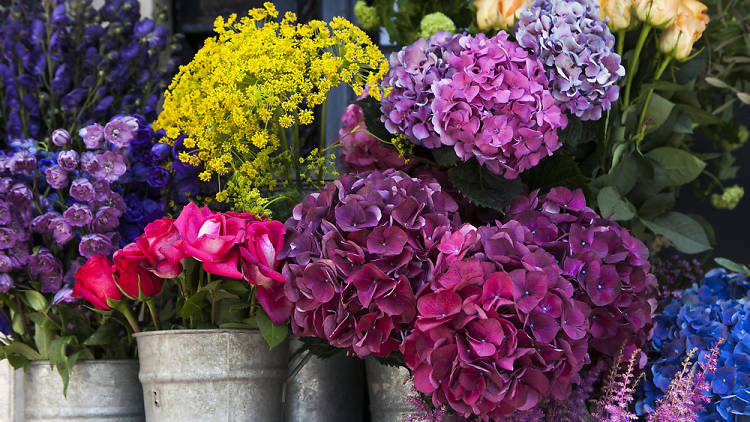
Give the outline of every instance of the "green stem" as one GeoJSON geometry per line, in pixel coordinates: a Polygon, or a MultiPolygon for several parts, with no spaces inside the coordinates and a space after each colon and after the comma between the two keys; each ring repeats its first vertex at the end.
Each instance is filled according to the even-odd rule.
{"type": "Polygon", "coordinates": [[[708,176],[723,190],[725,189],[723,185],[716,175],[706,170],[703,170],[702,173],[708,176]]]}
{"type": "Polygon", "coordinates": [[[630,95],[632,83],[635,73],[637,72],[639,57],[641,53],[649,34],[651,27],[648,23],[644,23],[637,42],[636,47],[626,77],[626,82],[623,106],[623,111],[627,108],[630,103],[630,95]]]}
{"type": "Polygon", "coordinates": [[[118,303],[114,305],[114,308],[123,314],[131,327],[134,333],[141,332],[136,321],[126,303],[122,302],[118,302],[118,303]]]}
{"type": "Polygon", "coordinates": [[[624,43],[626,36],[626,29],[622,29],[618,31],[616,35],[617,39],[616,47],[616,51],[619,56],[622,57],[624,50],[624,43]]]}
{"type": "MultiPolygon", "coordinates": [[[[641,113],[639,120],[638,127],[638,132],[637,138],[639,143],[641,142],[645,133],[645,128],[644,124],[647,111],[650,104],[651,99],[654,92],[654,87],[652,86],[648,91],[641,113]]],[[[654,77],[654,82],[658,81],[672,60],[672,56],[667,56],[662,62],[656,73],[654,77]]]]}
{"type": "MultiPolygon", "coordinates": [[[[326,111],[327,101],[322,102],[321,119],[321,127],[319,145],[319,153],[322,157],[323,155],[326,144],[326,111]]],[[[318,172],[318,178],[319,182],[323,182],[323,176],[325,164],[325,160],[322,160],[318,172]]]]}
{"type": "Polygon", "coordinates": [[[153,298],[146,301],[146,304],[149,310],[152,319],[154,323],[155,330],[160,330],[158,314],[155,306],[153,298]]]}

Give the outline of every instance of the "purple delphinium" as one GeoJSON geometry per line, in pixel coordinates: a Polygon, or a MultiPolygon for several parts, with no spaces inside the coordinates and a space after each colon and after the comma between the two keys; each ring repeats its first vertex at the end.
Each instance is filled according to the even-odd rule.
{"type": "Polygon", "coordinates": [[[0,273],[0,293],[4,293],[9,291],[10,289],[14,287],[14,283],[12,278],[11,278],[9,274],[5,273],[0,273]]]}
{"type": "Polygon", "coordinates": [[[104,129],[99,123],[95,123],[82,128],[79,132],[79,136],[82,138],[85,145],[88,149],[93,150],[101,148],[104,144],[104,129]]]}
{"type": "Polygon", "coordinates": [[[79,178],[74,180],[71,184],[69,191],[70,196],[74,199],[78,201],[85,202],[92,202],[95,198],[95,192],[93,184],[89,180],[85,178],[79,178]]]}
{"type": "Polygon", "coordinates": [[[625,75],[625,68],[620,64],[621,58],[614,52],[615,38],[599,14],[599,3],[595,0],[536,0],[524,9],[516,26],[516,38],[521,46],[533,52],[544,65],[545,72],[550,82],[550,89],[555,100],[564,109],[584,120],[597,120],[601,118],[602,112],[610,109],[612,103],[618,99],[619,91],[618,80],[625,75]]]}
{"type": "Polygon", "coordinates": [[[53,144],[59,147],[62,147],[66,145],[70,142],[72,138],[70,133],[64,129],[57,129],[52,132],[51,136],[51,140],[53,144]]]}
{"type": "Polygon", "coordinates": [[[77,152],[73,150],[65,150],[57,153],[57,162],[61,169],[68,172],[76,170],[78,166],[78,159],[79,157],[77,152]]]}
{"type": "Polygon", "coordinates": [[[62,189],[66,187],[68,183],[68,172],[64,170],[58,165],[55,165],[45,170],[46,181],[52,188],[57,189],[62,189]]]}
{"type": "Polygon", "coordinates": [[[92,213],[90,209],[87,205],[76,203],[63,212],[63,217],[66,222],[72,226],[77,227],[83,227],[87,225],[92,221],[93,217],[92,213]]]}
{"type": "Polygon", "coordinates": [[[81,256],[88,258],[98,255],[110,255],[113,251],[112,240],[105,235],[97,233],[93,234],[89,234],[82,236],[78,249],[81,256]]]}
{"type": "Polygon", "coordinates": [[[109,150],[98,154],[95,159],[97,168],[90,173],[98,180],[101,180],[109,182],[114,182],[127,171],[127,165],[125,161],[126,152],[120,151],[113,151],[109,150]]]}
{"type": "Polygon", "coordinates": [[[106,141],[119,148],[126,148],[134,137],[139,126],[138,120],[132,116],[125,116],[112,119],[104,128],[104,137],[106,141]]]}

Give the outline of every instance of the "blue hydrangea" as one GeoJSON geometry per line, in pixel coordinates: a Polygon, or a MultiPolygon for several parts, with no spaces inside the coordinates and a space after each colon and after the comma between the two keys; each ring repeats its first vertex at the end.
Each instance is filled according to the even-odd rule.
{"type": "Polygon", "coordinates": [[[563,109],[574,114],[583,120],[600,120],[603,110],[608,110],[618,98],[619,92],[617,81],[625,75],[620,56],[614,52],[615,39],[607,26],[599,17],[599,5],[597,0],[536,0],[523,11],[516,26],[516,37],[520,45],[533,52],[544,64],[552,94],[563,109]]]}
{"type": "Polygon", "coordinates": [[[688,351],[697,348],[701,360],[720,337],[726,341],[721,345],[716,373],[708,375],[707,380],[711,384],[712,401],[698,421],[734,421],[734,415],[750,415],[750,297],[749,293],[750,281],[736,274],[728,274],[724,269],[714,269],[706,274],[700,284],[682,292],[679,298],[673,298],[661,304],[664,310],[655,317],[656,325],[651,342],[651,351],[644,390],[645,397],[638,405],[638,409],[643,412],[653,408],[656,401],[666,391],[671,379],[679,368],[688,351]]]}

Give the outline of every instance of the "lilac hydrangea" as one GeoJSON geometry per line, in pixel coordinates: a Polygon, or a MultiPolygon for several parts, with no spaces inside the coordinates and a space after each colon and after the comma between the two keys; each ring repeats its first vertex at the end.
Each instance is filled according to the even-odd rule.
{"type": "Polygon", "coordinates": [[[614,52],[615,38],[599,14],[599,4],[597,0],[535,0],[521,14],[516,27],[516,37],[520,45],[532,51],[544,65],[554,99],[566,110],[584,120],[597,120],[601,118],[602,111],[610,109],[612,103],[618,99],[619,88],[616,82],[625,75],[625,68],[620,64],[621,58],[614,52]]]}
{"type": "Polygon", "coordinates": [[[383,87],[392,91],[381,100],[382,120],[388,131],[394,134],[402,133],[406,135],[416,144],[435,149],[441,145],[440,138],[433,128],[432,120],[434,113],[430,107],[435,97],[430,87],[435,83],[447,76],[449,66],[446,59],[450,54],[459,52],[461,48],[459,41],[460,37],[441,30],[427,40],[421,39],[397,52],[390,55],[389,61],[390,69],[383,82],[383,87]]]}
{"type": "Polygon", "coordinates": [[[561,147],[556,129],[566,127],[567,121],[548,89],[548,82],[541,62],[510,39],[506,32],[502,31],[494,37],[462,35],[451,36],[445,44],[420,40],[391,56],[392,67],[384,83],[385,88],[393,87],[392,92],[380,102],[386,129],[393,133],[404,132],[414,143],[430,148],[436,148],[442,145],[451,146],[463,161],[475,158],[492,172],[512,179],[561,147]]]}

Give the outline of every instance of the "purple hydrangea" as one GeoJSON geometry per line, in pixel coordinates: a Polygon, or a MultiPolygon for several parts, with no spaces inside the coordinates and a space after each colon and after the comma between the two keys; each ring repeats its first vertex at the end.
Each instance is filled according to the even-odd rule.
{"type": "Polygon", "coordinates": [[[390,55],[389,61],[390,69],[383,82],[383,87],[392,91],[381,100],[382,120],[389,132],[395,134],[404,133],[415,143],[430,148],[436,148],[441,145],[440,138],[433,128],[433,113],[431,106],[435,95],[429,87],[445,77],[449,70],[447,58],[450,54],[459,52],[462,48],[459,43],[460,37],[441,30],[427,40],[421,39],[397,52],[390,55]]]}
{"type": "Polygon", "coordinates": [[[369,355],[386,356],[398,348],[416,313],[415,293],[431,279],[438,239],[459,221],[457,204],[435,181],[413,178],[402,172],[393,169],[345,176],[308,196],[294,208],[292,217],[285,223],[288,229],[285,246],[280,255],[285,262],[282,272],[286,279],[284,285],[285,295],[295,305],[290,322],[295,336],[312,336],[324,339],[333,347],[342,348],[361,357],[369,355]]]}
{"type": "Polygon", "coordinates": [[[362,107],[356,104],[350,104],[345,110],[341,118],[342,126],[337,141],[341,147],[340,160],[349,171],[364,171],[378,169],[382,170],[390,168],[403,169],[407,167],[404,158],[400,157],[396,150],[387,146],[367,132],[367,128],[362,107]]]}
{"type": "Polygon", "coordinates": [[[76,170],[78,165],[78,153],[73,150],[66,150],[58,153],[57,156],[57,163],[63,170],[68,172],[76,170]]]}
{"type": "Polygon", "coordinates": [[[617,101],[619,93],[618,80],[625,75],[625,68],[620,64],[621,58],[614,52],[615,38],[605,23],[600,19],[598,2],[594,0],[536,0],[524,10],[516,26],[516,37],[520,45],[532,51],[543,63],[553,97],[565,110],[574,114],[583,120],[597,120],[601,118],[602,111],[610,109],[611,103],[617,101]]]}

